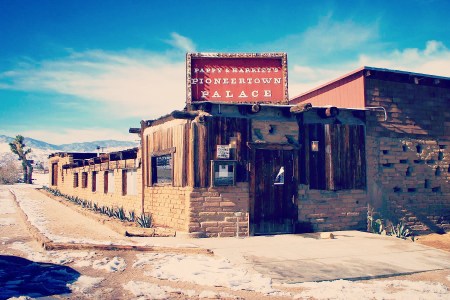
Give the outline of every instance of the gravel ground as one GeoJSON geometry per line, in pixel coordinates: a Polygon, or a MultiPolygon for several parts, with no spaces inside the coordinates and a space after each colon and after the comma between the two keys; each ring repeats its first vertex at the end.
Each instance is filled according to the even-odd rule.
{"type": "MultiPolygon", "coordinates": [[[[16,296],[27,295],[31,297],[42,296],[51,296],[45,299],[270,299],[359,299],[363,298],[382,299],[450,299],[450,269],[355,282],[341,281],[286,285],[274,285],[269,279],[256,277],[252,274],[239,274],[239,266],[231,266],[224,261],[215,261],[209,256],[162,253],[147,253],[132,251],[97,251],[75,250],[46,251],[31,236],[18,212],[11,194],[5,186],[0,186],[0,299],[16,296]],[[224,281],[224,274],[232,274],[233,278],[224,281]],[[248,279],[248,288],[243,287],[244,278],[248,279]]],[[[49,226],[54,230],[56,225],[60,239],[69,235],[83,240],[87,230],[91,234],[96,234],[95,224],[86,217],[85,226],[60,227],[51,220],[42,220],[42,226],[49,226]]],[[[417,242],[449,252],[449,234],[434,235],[419,237],[417,242]]],[[[120,242],[124,238],[113,232],[108,232],[108,236],[120,242]]],[[[37,208],[40,204],[38,193],[30,192],[37,208]]],[[[64,215],[64,211],[55,208],[55,214],[64,215]]],[[[105,237],[103,232],[97,236],[105,237]]]]}

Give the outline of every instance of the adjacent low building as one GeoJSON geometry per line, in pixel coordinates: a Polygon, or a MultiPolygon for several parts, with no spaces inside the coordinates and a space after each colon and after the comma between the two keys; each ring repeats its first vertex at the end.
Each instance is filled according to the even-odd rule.
{"type": "MultiPolygon", "coordinates": [[[[382,216],[396,222],[402,220],[416,231],[430,230],[437,231],[450,229],[450,156],[449,152],[450,142],[450,78],[416,73],[368,67],[363,67],[326,84],[291,99],[291,103],[310,103],[314,105],[332,105],[338,107],[363,109],[378,112],[367,114],[366,122],[367,199],[371,209],[380,212],[382,216]]],[[[324,214],[322,219],[312,219],[312,222],[330,223],[329,228],[333,228],[333,222],[324,214]]],[[[318,202],[312,202],[313,206],[318,202]]]]}

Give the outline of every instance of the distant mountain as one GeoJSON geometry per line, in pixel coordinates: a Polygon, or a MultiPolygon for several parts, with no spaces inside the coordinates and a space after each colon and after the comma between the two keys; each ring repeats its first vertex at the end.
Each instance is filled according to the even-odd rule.
{"type": "MultiPolygon", "coordinates": [[[[40,149],[45,150],[59,150],[59,146],[30,138],[25,137],[24,141],[27,147],[40,149]]],[[[8,144],[14,140],[14,138],[3,135],[0,135],[0,143],[6,143],[8,144]]]]}
{"type": "MultiPolygon", "coordinates": [[[[46,163],[49,155],[55,152],[98,152],[97,147],[99,147],[100,152],[109,152],[122,150],[137,147],[139,143],[135,142],[109,140],[105,140],[89,142],[85,142],[66,144],[57,145],[34,139],[25,137],[24,141],[27,148],[31,148],[32,150],[29,157],[36,161],[46,163]]],[[[0,159],[14,156],[10,149],[8,144],[15,139],[4,135],[0,135],[0,159]]]]}
{"type": "MultiPolygon", "coordinates": [[[[101,151],[109,151],[108,148],[132,148],[138,146],[137,142],[122,141],[112,140],[104,140],[89,142],[84,142],[65,144],[57,145],[34,139],[25,137],[24,141],[27,147],[34,149],[48,150],[70,152],[96,152],[99,146],[101,151]]],[[[0,143],[4,143],[8,144],[14,140],[14,138],[3,135],[0,135],[0,143]]]]}
{"type": "Polygon", "coordinates": [[[96,152],[99,146],[101,152],[108,151],[112,151],[107,149],[124,148],[122,149],[128,148],[132,148],[138,146],[137,142],[120,141],[112,140],[104,140],[100,141],[88,142],[78,143],[64,144],[57,146],[62,150],[60,151],[64,151],[71,152],[69,151],[78,152],[96,152]]]}

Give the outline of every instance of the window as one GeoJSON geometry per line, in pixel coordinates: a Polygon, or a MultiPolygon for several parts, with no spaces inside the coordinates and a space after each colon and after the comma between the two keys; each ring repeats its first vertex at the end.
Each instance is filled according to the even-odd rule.
{"type": "Polygon", "coordinates": [[[136,170],[123,170],[122,173],[122,195],[137,195],[137,174],[136,170]]]}
{"type": "Polygon", "coordinates": [[[77,173],[72,174],[74,175],[73,178],[73,187],[76,188],[79,186],[79,174],[77,173]]]}
{"type": "Polygon", "coordinates": [[[82,182],[81,187],[83,188],[87,188],[88,182],[88,176],[87,172],[82,172],[82,182]]]}
{"type": "Polygon", "coordinates": [[[93,171],[92,174],[92,192],[96,192],[97,184],[97,173],[98,173],[97,171],[93,171]]]}
{"type": "Polygon", "coordinates": [[[166,155],[156,156],[152,157],[152,184],[172,184],[173,178],[173,173],[172,154],[168,154],[166,155]]]}
{"type": "Polygon", "coordinates": [[[307,136],[303,150],[304,161],[301,169],[303,173],[301,180],[304,183],[309,183],[310,189],[327,190],[365,189],[366,185],[365,141],[365,131],[364,126],[360,125],[330,124],[309,124],[305,126],[305,135],[307,136]]]}

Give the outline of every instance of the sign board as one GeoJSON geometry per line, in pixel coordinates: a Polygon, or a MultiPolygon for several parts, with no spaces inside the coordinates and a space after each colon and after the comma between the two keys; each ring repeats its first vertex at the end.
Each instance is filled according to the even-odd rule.
{"type": "Polygon", "coordinates": [[[187,75],[187,103],[204,101],[219,102],[242,103],[271,103],[288,104],[287,57],[286,53],[238,53],[234,54],[220,53],[188,53],[186,61],[187,75]]]}
{"type": "Polygon", "coordinates": [[[230,157],[230,146],[228,145],[217,145],[217,159],[229,159],[230,157]]]}

